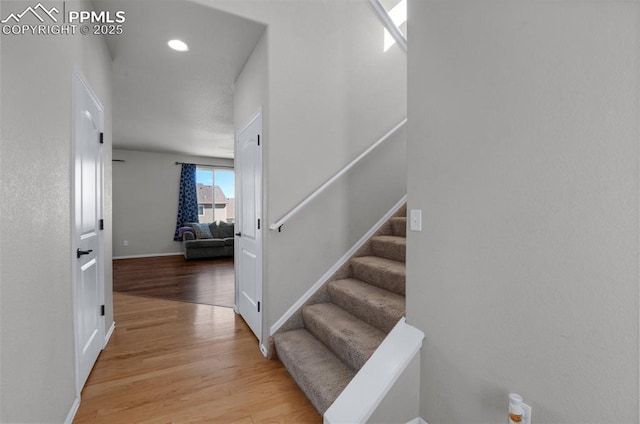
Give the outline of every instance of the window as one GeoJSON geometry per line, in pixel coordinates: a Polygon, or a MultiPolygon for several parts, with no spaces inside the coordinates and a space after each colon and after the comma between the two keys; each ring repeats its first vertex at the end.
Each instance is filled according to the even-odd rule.
{"type": "MultiPolygon", "coordinates": [[[[392,8],[387,7],[386,9],[389,16],[395,25],[398,27],[405,37],[407,37],[407,0],[394,1],[388,0],[384,2],[389,5],[396,3],[392,8]]],[[[384,50],[385,52],[393,46],[396,42],[393,36],[392,36],[385,27],[384,32],[384,50]]]]}
{"type": "Polygon", "coordinates": [[[198,194],[198,200],[199,222],[206,222],[221,221],[230,222],[235,222],[235,172],[231,169],[223,169],[211,167],[198,166],[196,172],[196,182],[198,194]]]}

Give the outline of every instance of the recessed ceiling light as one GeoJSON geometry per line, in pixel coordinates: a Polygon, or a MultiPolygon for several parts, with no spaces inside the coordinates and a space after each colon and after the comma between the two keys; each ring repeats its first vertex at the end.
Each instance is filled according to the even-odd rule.
{"type": "Polygon", "coordinates": [[[185,52],[189,50],[189,48],[187,44],[180,40],[174,39],[172,40],[171,40],[167,43],[169,47],[176,51],[185,52]]]}

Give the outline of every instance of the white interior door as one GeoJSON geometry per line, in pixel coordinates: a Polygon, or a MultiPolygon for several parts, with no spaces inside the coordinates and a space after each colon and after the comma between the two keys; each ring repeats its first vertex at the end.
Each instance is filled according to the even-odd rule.
{"type": "Polygon", "coordinates": [[[82,389],[103,346],[104,338],[104,321],[102,308],[104,293],[103,285],[102,248],[100,221],[102,214],[102,188],[103,170],[101,140],[101,134],[103,130],[103,108],[79,74],[75,74],[73,84],[74,95],[73,116],[74,156],[75,165],[74,174],[73,252],[74,270],[74,297],[76,344],[76,361],[78,390],[82,389]]]}
{"type": "Polygon", "coordinates": [[[265,224],[261,222],[262,212],[262,116],[259,112],[245,127],[239,134],[236,152],[236,174],[238,193],[237,227],[236,240],[237,245],[236,266],[238,302],[238,311],[261,342],[262,334],[262,231],[265,224]]]}

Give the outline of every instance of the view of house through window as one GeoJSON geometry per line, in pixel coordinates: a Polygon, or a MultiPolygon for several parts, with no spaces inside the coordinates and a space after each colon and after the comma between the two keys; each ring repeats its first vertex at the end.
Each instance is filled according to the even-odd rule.
{"type": "Polygon", "coordinates": [[[196,177],[198,205],[199,222],[206,223],[216,221],[235,222],[235,174],[233,170],[198,166],[196,172],[196,177]]]}

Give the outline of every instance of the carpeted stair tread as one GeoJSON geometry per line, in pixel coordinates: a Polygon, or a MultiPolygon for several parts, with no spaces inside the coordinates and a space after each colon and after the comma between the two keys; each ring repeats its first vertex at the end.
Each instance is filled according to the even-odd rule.
{"type": "Polygon", "coordinates": [[[335,280],[328,283],[328,292],[332,302],[357,317],[387,334],[405,314],[406,309],[405,304],[405,298],[402,296],[353,278],[335,280]]]}
{"type": "Polygon", "coordinates": [[[301,329],[275,334],[274,339],[277,353],[280,360],[310,401],[318,411],[322,415],[335,400],[354,376],[355,372],[346,365],[320,341],[305,329],[301,329]]]}
{"type": "Polygon", "coordinates": [[[392,229],[392,234],[397,236],[406,237],[406,230],[407,224],[406,217],[393,217],[390,221],[392,229]]]}
{"type": "Polygon", "coordinates": [[[391,219],[377,230],[377,236],[372,237],[358,254],[366,254],[370,256],[351,257],[348,268],[343,268],[337,275],[344,277],[350,271],[350,278],[343,278],[331,281],[324,287],[322,296],[307,302],[296,314],[296,324],[305,328],[275,333],[273,337],[276,352],[280,360],[304,393],[322,416],[405,313],[405,284],[406,234],[407,230],[406,205],[403,205],[391,219]]]}
{"type": "Polygon", "coordinates": [[[406,238],[392,235],[382,235],[371,238],[371,243],[372,253],[376,256],[394,260],[401,262],[405,262],[406,252],[406,238]]]}
{"type": "Polygon", "coordinates": [[[321,303],[304,307],[302,311],[305,327],[310,332],[333,351],[345,364],[355,370],[359,370],[382,342],[386,334],[349,313],[333,303],[321,303]]]}
{"type": "Polygon", "coordinates": [[[372,256],[365,256],[361,257],[352,258],[350,262],[353,277],[403,296],[405,295],[405,264],[401,262],[389,259],[372,256]]]}

